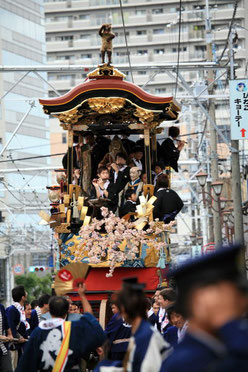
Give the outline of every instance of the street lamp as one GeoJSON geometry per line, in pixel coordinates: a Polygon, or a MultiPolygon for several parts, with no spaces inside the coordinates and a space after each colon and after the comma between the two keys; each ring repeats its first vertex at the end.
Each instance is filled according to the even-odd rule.
{"type": "Polygon", "coordinates": [[[204,187],[206,183],[207,177],[208,176],[207,173],[201,172],[199,172],[196,176],[198,182],[201,187],[204,187]]]}
{"type": "Polygon", "coordinates": [[[224,210],[226,206],[227,200],[226,198],[220,197],[220,206],[221,210],[224,210]]]}
{"type": "Polygon", "coordinates": [[[211,186],[213,189],[217,197],[219,197],[222,191],[223,186],[223,182],[221,181],[214,181],[216,182],[212,182],[211,186]]]}
{"type": "Polygon", "coordinates": [[[224,212],[223,215],[223,222],[226,223],[228,222],[228,216],[226,212],[224,212]]]}

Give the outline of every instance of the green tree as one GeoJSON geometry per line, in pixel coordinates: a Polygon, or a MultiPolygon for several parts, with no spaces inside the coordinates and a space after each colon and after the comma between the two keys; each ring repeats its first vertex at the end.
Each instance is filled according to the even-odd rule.
{"type": "Polygon", "coordinates": [[[43,294],[51,294],[52,290],[51,288],[52,284],[52,276],[49,274],[43,277],[39,277],[34,273],[29,273],[29,274],[17,276],[16,277],[15,279],[16,285],[23,285],[25,289],[28,294],[28,301],[33,301],[31,300],[37,299],[43,294]]]}

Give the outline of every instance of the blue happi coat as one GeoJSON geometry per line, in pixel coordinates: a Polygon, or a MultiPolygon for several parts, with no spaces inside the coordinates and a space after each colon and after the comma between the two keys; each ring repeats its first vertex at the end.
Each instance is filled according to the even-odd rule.
{"type": "Polygon", "coordinates": [[[166,361],[160,372],[176,372],[180,371],[187,372],[244,372],[248,370],[248,322],[235,320],[224,325],[218,332],[218,339],[203,332],[192,333],[186,332],[184,339],[176,346],[173,353],[166,361]]]}
{"type": "MultiPolygon", "coordinates": [[[[16,370],[16,372],[35,372],[39,370],[41,372],[51,372],[58,353],[60,349],[61,342],[63,338],[63,320],[59,318],[53,318],[48,320],[42,321],[36,329],[32,333],[16,370]]],[[[77,366],[79,363],[81,358],[87,357],[90,352],[93,351],[104,343],[106,337],[101,327],[95,317],[89,313],[85,313],[80,319],[81,320],[71,322],[71,331],[67,364],[64,371],[66,372],[71,370],[71,368],[77,366]]]]}
{"type": "MultiPolygon", "coordinates": [[[[160,333],[146,320],[142,320],[141,324],[136,331],[132,336],[129,343],[127,354],[128,358],[128,362],[126,368],[127,372],[158,372],[160,369],[164,361],[167,357],[171,351],[170,345],[164,341],[160,333]]],[[[114,371],[118,371],[117,366],[122,370],[122,363],[118,363],[116,362],[112,363],[109,361],[102,361],[97,367],[94,371],[97,372],[114,371]]]]}

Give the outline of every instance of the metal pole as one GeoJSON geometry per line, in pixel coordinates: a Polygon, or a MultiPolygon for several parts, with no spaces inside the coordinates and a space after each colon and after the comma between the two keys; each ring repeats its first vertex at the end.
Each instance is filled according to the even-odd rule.
{"type": "Polygon", "coordinates": [[[27,71],[21,78],[12,85],[10,89],[9,89],[0,97],[0,101],[2,101],[2,99],[8,95],[23,79],[28,75],[30,71],[27,71]]]}
{"type": "Polygon", "coordinates": [[[52,84],[51,84],[44,78],[36,71],[34,71],[34,75],[35,74],[43,81],[49,86],[50,86],[57,95],[60,96],[60,93],[54,88],[52,84]]]}
{"type": "Polygon", "coordinates": [[[3,148],[0,153],[0,156],[2,156],[2,155],[8,146],[19,129],[26,118],[29,114],[31,110],[34,106],[35,105],[34,102],[31,102],[30,105],[30,107],[26,113],[23,117],[18,125],[15,129],[14,131],[7,142],[3,148]]]}
{"type": "MultiPolygon", "coordinates": [[[[231,155],[232,175],[232,195],[234,203],[234,238],[236,243],[240,243],[244,246],[244,237],[243,220],[242,207],[241,184],[240,168],[239,153],[239,140],[231,140],[231,147],[237,151],[232,151],[231,155]]],[[[235,79],[234,72],[234,64],[233,41],[233,30],[231,30],[229,40],[229,47],[230,69],[230,79],[233,80],[235,79]]]]}
{"type": "MultiPolygon", "coordinates": [[[[212,181],[218,181],[218,165],[217,142],[217,132],[215,128],[211,124],[209,120],[210,143],[211,175],[212,181]]],[[[213,204],[213,218],[214,236],[214,240],[216,245],[221,245],[222,241],[222,234],[220,217],[219,204],[214,199],[213,204]]],[[[209,12],[209,7],[208,0],[206,0],[206,33],[207,55],[207,61],[213,61],[212,45],[212,41],[211,22],[209,12]]],[[[215,123],[215,104],[213,100],[209,98],[209,115],[215,123]]],[[[208,85],[214,81],[214,75],[213,70],[210,69],[208,72],[208,85]]],[[[208,93],[211,94],[213,87],[208,89],[208,93]]]]}

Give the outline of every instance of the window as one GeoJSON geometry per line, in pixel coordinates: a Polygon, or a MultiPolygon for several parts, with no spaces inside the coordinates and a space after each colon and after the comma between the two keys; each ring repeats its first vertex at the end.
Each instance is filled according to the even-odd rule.
{"type": "Polygon", "coordinates": [[[73,40],[74,36],[72,35],[63,35],[59,36],[56,36],[55,39],[57,41],[62,41],[73,40]]]}
{"type": "Polygon", "coordinates": [[[166,88],[155,88],[155,93],[158,94],[165,93],[166,92],[166,88]]]}
{"type": "Polygon", "coordinates": [[[145,71],[141,70],[136,72],[138,73],[136,74],[141,75],[145,75],[148,73],[145,71]]]}
{"type": "Polygon", "coordinates": [[[197,45],[196,47],[195,45],[195,50],[198,51],[206,51],[206,45],[197,45]]]}
{"type": "Polygon", "coordinates": [[[66,74],[64,75],[58,75],[57,78],[59,80],[70,80],[76,77],[75,76],[74,74],[66,74]]]}
{"type": "Polygon", "coordinates": [[[137,55],[147,55],[148,53],[148,51],[146,50],[137,50],[137,55]]]}
{"type": "Polygon", "coordinates": [[[154,49],[154,54],[164,54],[164,49],[162,48],[158,48],[160,49],[154,49]]]}
{"type": "Polygon", "coordinates": [[[56,60],[73,60],[75,59],[75,55],[57,55],[56,58],[56,60]]]}
{"type": "Polygon", "coordinates": [[[155,8],[157,9],[152,9],[152,14],[163,14],[164,10],[163,12],[163,8],[155,8]]]}
{"type": "Polygon", "coordinates": [[[56,21],[57,22],[61,21],[65,21],[69,18],[66,16],[55,16],[53,20],[52,18],[51,21],[56,21]]]}
{"type": "Polygon", "coordinates": [[[48,80],[56,80],[56,75],[52,74],[48,74],[48,80]]]}
{"type": "Polygon", "coordinates": [[[135,11],[135,15],[142,16],[140,15],[145,15],[146,13],[146,9],[136,9],[135,11]]]}
{"type": "Polygon", "coordinates": [[[81,54],[81,59],[91,59],[92,58],[92,54],[84,53],[86,54],[81,54]]]}
{"type": "Polygon", "coordinates": [[[64,56],[64,59],[67,60],[74,60],[75,58],[75,56],[73,55],[68,55],[64,56]]]}
{"type": "Polygon", "coordinates": [[[80,20],[85,20],[89,19],[89,14],[80,14],[79,17],[80,20]]]}
{"type": "Polygon", "coordinates": [[[81,34],[80,37],[80,39],[90,39],[90,34],[81,34]]]}
{"type": "Polygon", "coordinates": [[[204,9],[205,7],[205,5],[193,5],[193,8],[197,10],[204,9]]]}
{"type": "Polygon", "coordinates": [[[160,29],[155,29],[153,30],[153,34],[164,34],[165,33],[164,28],[158,28],[160,29]]]}
{"type": "MultiPolygon", "coordinates": [[[[181,47],[183,48],[179,48],[179,52],[183,52],[187,51],[187,47],[181,47]]],[[[173,49],[172,47],[172,52],[174,53],[178,52],[178,48],[174,47],[173,49]]]]}
{"type": "Polygon", "coordinates": [[[136,34],[139,35],[146,35],[147,33],[147,31],[145,30],[140,30],[136,31],[136,34]]]}
{"type": "Polygon", "coordinates": [[[67,143],[67,137],[66,133],[62,133],[62,143],[65,144],[67,143]]]}
{"type": "Polygon", "coordinates": [[[201,30],[205,30],[205,26],[203,25],[194,25],[193,30],[196,31],[201,30]]]}
{"type": "Polygon", "coordinates": [[[128,54],[125,52],[116,52],[115,55],[118,56],[125,56],[128,54]]]}

